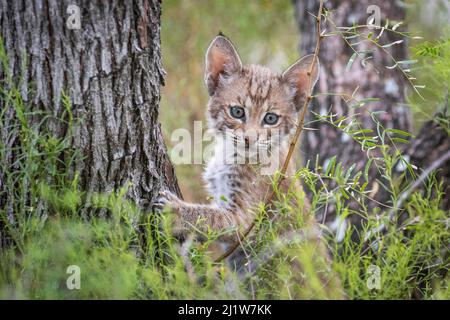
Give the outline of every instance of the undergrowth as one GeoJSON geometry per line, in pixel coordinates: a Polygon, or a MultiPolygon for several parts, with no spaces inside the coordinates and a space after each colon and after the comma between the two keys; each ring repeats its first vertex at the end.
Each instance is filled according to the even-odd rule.
{"type": "MultiPolygon", "coordinates": [[[[64,114],[59,118],[33,109],[22,98],[21,93],[8,77],[0,84],[0,129],[5,134],[0,141],[0,229],[3,242],[0,252],[0,298],[7,299],[252,299],[334,298],[341,297],[352,299],[450,299],[449,276],[449,213],[441,209],[440,202],[445,197],[443,185],[431,174],[421,182],[422,188],[410,189],[424,168],[414,168],[403,156],[399,145],[408,143],[409,133],[383,127],[377,119],[378,113],[371,114],[377,130],[369,130],[359,127],[356,119],[338,118],[332,115],[318,116],[318,121],[326,121],[356,140],[370,157],[363,171],[343,167],[337,158],[332,158],[325,167],[301,168],[292,180],[300,180],[311,195],[312,212],[326,212],[333,205],[338,224],[334,231],[322,224],[319,232],[326,240],[331,259],[324,261],[317,253],[319,247],[307,240],[306,223],[298,209],[305,199],[293,190],[285,194],[276,193],[275,219],[270,219],[266,207],[260,206],[254,234],[242,243],[241,261],[236,268],[232,261],[214,263],[209,248],[219,234],[204,233],[202,243],[190,237],[182,244],[171,235],[172,216],[169,212],[157,213],[142,211],[125,198],[127,186],[108,194],[89,194],[79,189],[77,172],[71,172],[72,163],[83,160],[71,144],[72,129],[76,124],[68,98],[63,95],[64,114]],[[377,181],[390,200],[373,206],[369,171],[375,169],[381,178],[377,181]],[[63,121],[68,129],[64,137],[55,137],[49,129],[53,121],[63,121]],[[80,288],[72,288],[73,270],[79,270],[80,288]],[[340,283],[332,288],[323,286],[324,276],[340,283]],[[357,226],[347,222],[356,215],[363,221],[357,226]],[[100,209],[109,213],[100,217],[96,214],[100,209]],[[357,204],[357,209],[348,205],[351,200],[357,204]]],[[[417,49],[417,56],[437,55],[434,65],[423,65],[431,76],[435,71],[447,80],[448,45],[447,41],[434,44],[427,44],[417,49]]],[[[0,59],[6,71],[7,67],[5,55],[0,49],[0,59]]],[[[441,119],[438,123],[449,125],[441,119]]]]}
{"type": "MultiPolygon", "coordinates": [[[[228,262],[213,263],[206,244],[189,240],[182,245],[171,236],[171,217],[170,213],[158,214],[141,211],[124,198],[126,186],[113,194],[87,194],[78,189],[77,174],[69,174],[68,166],[57,162],[61,159],[77,159],[69,144],[70,138],[56,139],[46,132],[46,122],[52,118],[43,116],[39,126],[31,125],[35,112],[29,109],[16,90],[1,91],[2,101],[14,107],[19,120],[10,131],[18,133],[20,141],[14,149],[15,155],[13,167],[7,167],[9,160],[5,143],[1,141],[0,164],[3,176],[1,197],[10,196],[0,209],[1,222],[11,242],[0,253],[0,298],[39,299],[61,298],[140,299],[297,298],[327,298],[339,296],[340,292],[327,292],[319,280],[325,270],[318,267],[315,246],[305,245],[302,236],[303,221],[293,200],[295,193],[278,194],[276,204],[277,220],[264,219],[266,208],[260,207],[255,237],[251,237],[244,243],[246,264],[236,271],[228,262]],[[66,284],[71,274],[71,265],[80,269],[80,289],[70,290],[66,284]],[[110,213],[107,218],[96,217],[93,213],[90,218],[80,212],[93,211],[103,208],[110,213]],[[286,234],[286,223],[291,231],[286,234]],[[12,205],[12,212],[6,204],[12,205]]],[[[394,164],[402,159],[399,151],[385,141],[390,131],[380,127],[378,132],[364,132],[368,140],[364,147],[381,149],[381,156],[370,163],[383,171],[392,200],[388,205],[407,217],[399,221],[391,221],[386,210],[373,214],[364,204],[371,201],[367,196],[365,172],[353,172],[352,168],[344,170],[336,158],[325,168],[315,169],[301,168],[294,179],[300,179],[307,188],[312,188],[312,210],[317,210],[333,201],[341,220],[354,213],[365,217],[362,227],[356,230],[351,226],[345,229],[345,236],[339,242],[324,226],[321,231],[326,238],[333,260],[329,267],[340,280],[346,298],[371,299],[407,299],[411,298],[450,299],[447,273],[448,265],[448,214],[439,208],[442,186],[431,176],[427,181],[426,193],[412,192],[400,208],[393,208],[403,185],[393,176],[394,164]],[[348,197],[358,198],[361,210],[356,213],[346,208],[345,201],[348,197]],[[317,179],[335,182],[335,188],[317,187],[317,179]],[[351,238],[352,232],[359,232],[365,241],[354,242],[351,238]]],[[[210,242],[218,235],[208,234],[210,242]]],[[[0,119],[3,126],[5,115],[3,111],[0,119]]],[[[353,132],[353,136],[360,137],[362,132],[353,132]]],[[[66,116],[64,121],[74,121],[66,116]]]]}

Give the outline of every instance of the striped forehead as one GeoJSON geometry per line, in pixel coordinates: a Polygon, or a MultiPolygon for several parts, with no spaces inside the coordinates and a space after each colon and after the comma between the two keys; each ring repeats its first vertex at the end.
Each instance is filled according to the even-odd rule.
{"type": "Polygon", "coordinates": [[[251,65],[246,68],[244,73],[247,80],[247,89],[246,91],[247,95],[245,103],[246,106],[252,105],[256,104],[261,106],[270,96],[270,94],[274,86],[278,85],[279,81],[278,76],[269,69],[261,66],[255,65],[251,65]]]}

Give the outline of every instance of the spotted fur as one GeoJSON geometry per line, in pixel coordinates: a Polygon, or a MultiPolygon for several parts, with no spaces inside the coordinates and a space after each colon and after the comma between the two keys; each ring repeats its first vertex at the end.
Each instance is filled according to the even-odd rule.
{"type": "MultiPolygon", "coordinates": [[[[265,67],[257,65],[243,66],[240,58],[233,44],[222,35],[218,35],[212,42],[207,50],[205,80],[210,98],[207,109],[208,126],[217,132],[217,136],[214,155],[207,164],[204,174],[204,179],[212,200],[210,204],[193,204],[185,202],[166,192],[162,197],[165,201],[179,216],[177,227],[179,232],[187,231],[192,224],[202,230],[211,229],[235,228],[240,229],[248,227],[255,217],[255,207],[264,200],[270,188],[271,176],[261,174],[261,160],[257,151],[255,161],[250,161],[250,146],[257,146],[268,152],[271,164],[276,163],[275,169],[279,167],[280,159],[285,159],[291,135],[295,131],[298,114],[307,96],[305,80],[312,61],[311,55],[299,60],[280,76],[265,67]],[[236,119],[230,112],[230,106],[239,106],[245,109],[245,119],[236,119]],[[266,125],[263,120],[268,111],[278,115],[278,122],[273,125],[266,125]],[[245,141],[243,154],[239,153],[233,145],[245,141]]],[[[313,86],[318,79],[318,66],[312,72],[313,86]]],[[[282,189],[287,189],[288,185],[282,185],[282,189]]],[[[289,167],[289,174],[294,169],[289,167]]]]}

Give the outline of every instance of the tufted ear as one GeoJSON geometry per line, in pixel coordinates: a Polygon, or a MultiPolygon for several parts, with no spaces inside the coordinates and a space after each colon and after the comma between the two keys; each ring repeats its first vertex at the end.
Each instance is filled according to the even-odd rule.
{"type": "MultiPolygon", "coordinates": [[[[309,80],[309,72],[315,56],[311,54],[303,57],[296,62],[292,65],[283,73],[282,77],[289,85],[295,89],[295,102],[297,109],[301,109],[304,100],[310,92],[308,92],[309,80]]],[[[317,59],[313,67],[311,74],[311,91],[312,91],[318,79],[320,67],[319,60],[317,59]]]]}
{"type": "Polygon", "coordinates": [[[209,46],[206,53],[206,58],[205,81],[208,89],[208,93],[212,96],[217,88],[219,82],[220,76],[226,76],[235,72],[239,72],[242,68],[242,62],[233,44],[224,35],[220,34],[214,38],[214,39],[209,46]]]}

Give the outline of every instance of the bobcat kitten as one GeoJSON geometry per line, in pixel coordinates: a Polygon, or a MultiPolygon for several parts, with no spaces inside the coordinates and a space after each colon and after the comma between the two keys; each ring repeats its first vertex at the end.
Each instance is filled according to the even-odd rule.
{"type": "MultiPolygon", "coordinates": [[[[168,206],[177,216],[175,228],[177,232],[183,234],[192,226],[204,231],[209,228],[216,230],[231,228],[243,230],[251,224],[255,217],[253,210],[262,202],[270,190],[271,176],[261,173],[261,162],[270,163],[273,170],[282,165],[287,153],[290,140],[296,128],[296,120],[308,94],[308,73],[313,59],[313,55],[306,56],[296,62],[281,75],[274,73],[265,67],[257,65],[243,65],[234,45],[221,33],[211,42],[206,54],[205,81],[210,98],[207,109],[208,127],[215,130],[215,147],[213,157],[208,161],[204,175],[208,190],[213,199],[210,204],[187,203],[168,191],[161,191],[158,206],[168,206]]],[[[311,73],[311,87],[317,82],[319,71],[317,62],[311,73]]],[[[281,190],[287,192],[288,184],[284,183],[281,190]]],[[[292,174],[294,169],[290,166],[287,173],[292,174]]],[[[237,233],[231,232],[231,237],[237,233]]]]}

